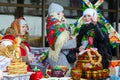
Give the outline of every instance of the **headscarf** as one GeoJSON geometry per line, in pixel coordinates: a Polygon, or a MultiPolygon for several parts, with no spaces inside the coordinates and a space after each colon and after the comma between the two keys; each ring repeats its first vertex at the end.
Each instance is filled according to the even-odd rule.
{"type": "Polygon", "coordinates": [[[48,14],[50,14],[54,12],[61,13],[59,12],[63,12],[64,8],[60,5],[56,3],[51,3],[48,9],[48,14]]]}
{"type": "Polygon", "coordinates": [[[91,15],[93,17],[97,17],[97,13],[95,9],[89,8],[88,8],[83,12],[83,16],[86,15],[91,15]]]}
{"type": "Polygon", "coordinates": [[[11,27],[8,27],[6,30],[5,35],[10,34],[14,35],[14,37],[20,36],[21,38],[22,36],[22,41],[24,41],[28,40],[28,36],[29,36],[28,32],[23,36],[20,35],[20,26],[24,24],[26,24],[28,28],[28,26],[26,22],[25,18],[21,17],[17,19],[16,19],[11,23],[11,27]]]}
{"type": "Polygon", "coordinates": [[[56,61],[58,60],[58,56],[64,44],[69,38],[69,33],[66,29],[66,23],[63,21],[66,19],[62,19],[65,17],[63,15],[59,15],[60,12],[63,12],[63,7],[62,6],[58,4],[52,3],[49,7],[48,11],[49,13],[48,12],[49,16],[47,18],[47,23],[46,27],[47,33],[47,39],[50,47],[49,52],[49,56],[47,57],[51,58],[56,61]],[[53,10],[50,10],[51,9],[53,10]]]}

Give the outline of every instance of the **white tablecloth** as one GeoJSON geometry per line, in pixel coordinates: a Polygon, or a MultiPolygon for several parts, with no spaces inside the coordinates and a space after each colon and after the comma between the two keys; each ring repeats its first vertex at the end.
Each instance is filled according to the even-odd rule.
{"type": "Polygon", "coordinates": [[[4,72],[3,75],[3,80],[29,80],[30,76],[32,73],[33,72],[29,72],[26,74],[18,74],[14,75],[16,74],[12,75],[13,74],[10,75],[6,72],[4,72]]]}

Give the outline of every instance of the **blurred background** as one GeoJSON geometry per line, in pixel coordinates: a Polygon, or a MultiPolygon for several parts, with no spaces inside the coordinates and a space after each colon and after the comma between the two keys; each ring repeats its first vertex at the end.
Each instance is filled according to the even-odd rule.
{"type": "MultiPolygon", "coordinates": [[[[82,7],[83,1],[81,0],[0,0],[0,33],[3,34],[7,27],[9,27],[11,23],[15,18],[24,17],[25,17],[26,20],[29,26],[29,30],[30,36],[29,44],[34,47],[45,47],[47,46],[46,39],[46,30],[45,32],[46,18],[49,4],[53,2],[57,3],[63,6],[65,10],[64,9],[65,16],[67,20],[68,23],[73,23],[75,22],[77,18],[81,17],[82,13],[82,7]]],[[[111,24],[120,34],[120,27],[119,23],[120,19],[120,1],[118,0],[104,0],[103,4],[99,6],[99,8],[102,14],[111,24]]],[[[119,56],[119,43],[118,46],[116,49],[113,49],[114,56],[119,56]]],[[[89,0],[93,5],[95,3],[99,0],[89,0]]]]}

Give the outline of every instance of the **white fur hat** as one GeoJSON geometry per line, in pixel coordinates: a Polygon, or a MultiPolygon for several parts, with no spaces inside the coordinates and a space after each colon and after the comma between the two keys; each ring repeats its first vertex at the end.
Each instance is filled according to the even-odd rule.
{"type": "Polygon", "coordinates": [[[97,17],[97,13],[95,9],[89,8],[88,8],[83,12],[83,16],[87,14],[92,16],[93,17],[97,17]]]}
{"type": "Polygon", "coordinates": [[[58,12],[63,12],[64,9],[63,6],[60,5],[56,3],[51,3],[48,9],[48,14],[55,12],[60,13],[58,12]]]}

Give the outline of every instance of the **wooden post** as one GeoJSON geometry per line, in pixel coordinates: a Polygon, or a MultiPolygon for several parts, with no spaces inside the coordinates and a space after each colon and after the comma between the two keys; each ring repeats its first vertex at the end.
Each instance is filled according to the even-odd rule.
{"type": "MultiPolygon", "coordinates": [[[[15,14],[14,15],[15,19],[18,18],[23,17],[24,11],[24,7],[16,7],[15,14]]],[[[17,4],[24,4],[24,0],[17,0],[17,4]]]]}
{"type": "MultiPolygon", "coordinates": [[[[116,0],[116,29],[118,32],[119,22],[119,0],[116,0]]],[[[120,59],[120,54],[119,47],[119,43],[117,46],[117,58],[120,59]]]]}
{"type": "Polygon", "coordinates": [[[42,0],[42,47],[45,47],[45,0],[42,0]]]}
{"type": "MultiPolygon", "coordinates": [[[[116,12],[108,12],[108,19],[111,25],[112,24],[113,24],[114,21],[115,23],[115,15],[112,15],[116,12]]],[[[114,0],[108,0],[108,7],[109,11],[111,8],[112,10],[116,8],[115,7],[116,4],[114,0]]]]}

